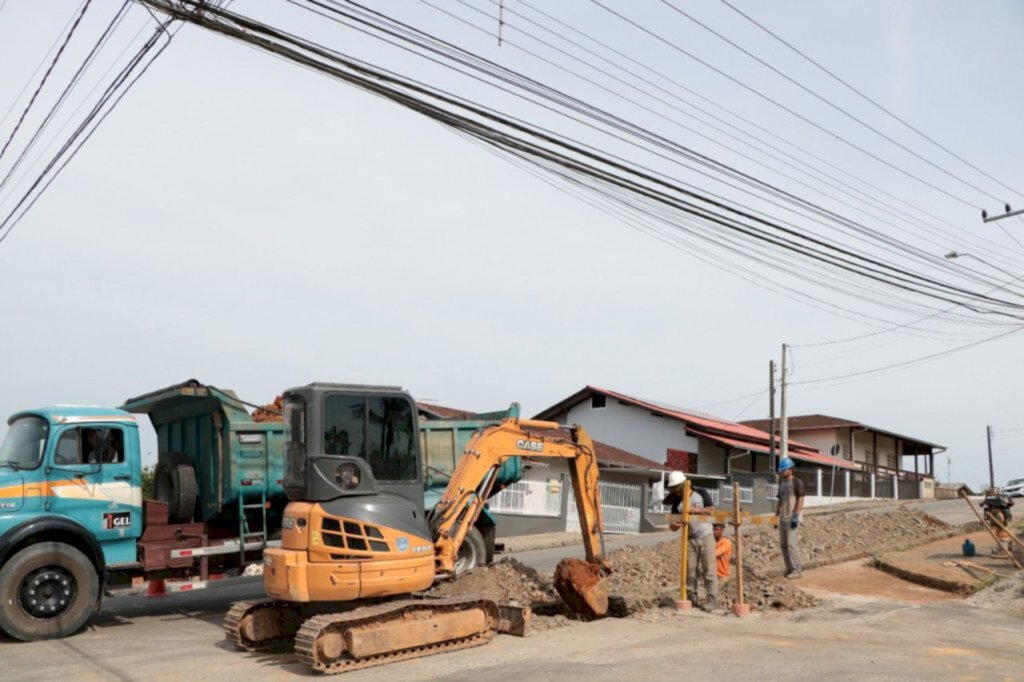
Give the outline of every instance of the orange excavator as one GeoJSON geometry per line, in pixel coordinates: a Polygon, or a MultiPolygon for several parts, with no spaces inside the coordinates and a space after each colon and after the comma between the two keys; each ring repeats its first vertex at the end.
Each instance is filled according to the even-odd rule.
{"type": "Polygon", "coordinates": [[[235,603],[223,622],[227,638],[246,651],[277,648],[294,641],[296,655],[316,672],[337,673],[484,644],[522,615],[512,607],[481,598],[440,599],[413,595],[454,574],[459,548],[482,511],[503,460],[513,456],[567,459],[583,535],[586,560],[564,559],[556,572],[555,586],[571,610],[592,618],[605,615],[609,607],[603,577],[598,469],[592,441],[581,426],[563,429],[556,423],[511,418],[477,432],[468,443],[440,501],[428,516],[423,510],[422,473],[415,403],[407,393],[396,387],[312,384],[283,393],[286,448],[284,486],[290,501],[284,512],[281,546],[264,552],[264,581],[268,599],[235,603]]]}

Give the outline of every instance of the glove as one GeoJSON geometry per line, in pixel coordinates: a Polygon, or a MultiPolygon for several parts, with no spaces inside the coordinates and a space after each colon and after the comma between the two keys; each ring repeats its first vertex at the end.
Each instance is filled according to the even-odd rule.
{"type": "Polygon", "coordinates": [[[799,515],[794,515],[790,521],[790,529],[797,529],[799,525],[800,519],[799,515]]]}

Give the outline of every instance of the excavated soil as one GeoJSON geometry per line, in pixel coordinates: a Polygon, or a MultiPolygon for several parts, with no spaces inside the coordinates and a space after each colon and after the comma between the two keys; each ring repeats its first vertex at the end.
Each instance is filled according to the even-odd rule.
{"type": "MultiPolygon", "coordinates": [[[[903,508],[890,513],[851,512],[815,515],[806,518],[801,527],[802,556],[805,568],[830,564],[876,553],[922,544],[948,533],[950,526],[918,510],[903,508]]],[[[606,559],[614,572],[607,578],[610,616],[648,618],[653,609],[672,606],[678,593],[680,554],[679,539],[649,547],[627,546],[610,553],[606,559]]],[[[513,559],[507,559],[493,565],[472,570],[454,581],[435,586],[429,594],[444,596],[476,596],[535,607],[531,630],[538,631],[565,625],[577,619],[561,602],[549,576],[543,575],[513,559]]],[[[756,526],[744,529],[743,539],[745,600],[753,610],[798,610],[820,605],[821,600],[800,590],[798,582],[782,578],[783,565],[775,528],[756,526]]],[[[733,565],[733,580],[721,585],[718,607],[727,610],[731,608],[735,593],[735,569],[733,565]]]]}

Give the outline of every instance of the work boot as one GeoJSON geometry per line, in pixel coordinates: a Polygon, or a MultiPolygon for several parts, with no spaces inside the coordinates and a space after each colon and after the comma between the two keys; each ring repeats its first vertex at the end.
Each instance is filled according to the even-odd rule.
{"type": "Polygon", "coordinates": [[[790,580],[796,580],[802,577],[802,571],[795,571],[788,573],[785,577],[790,580]]]}
{"type": "Polygon", "coordinates": [[[716,600],[712,600],[708,599],[700,607],[701,610],[707,613],[711,613],[717,609],[717,604],[716,600]]]}

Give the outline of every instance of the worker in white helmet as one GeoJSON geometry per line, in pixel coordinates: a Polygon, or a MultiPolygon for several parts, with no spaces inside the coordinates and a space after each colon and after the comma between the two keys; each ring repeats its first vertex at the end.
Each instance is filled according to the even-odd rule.
{"type": "MultiPolygon", "coordinates": [[[[716,567],[716,547],[712,525],[708,517],[713,509],[713,503],[707,491],[693,486],[689,500],[690,516],[688,531],[687,574],[687,593],[694,604],[698,603],[698,582],[703,582],[707,599],[699,607],[709,612],[717,608],[718,582],[716,567]]],[[[666,485],[668,493],[665,499],[665,504],[672,504],[672,514],[681,513],[682,499],[686,477],[681,471],[672,471],[669,476],[666,485]]],[[[671,530],[676,531],[681,529],[681,522],[673,521],[670,525],[671,530]]]]}

